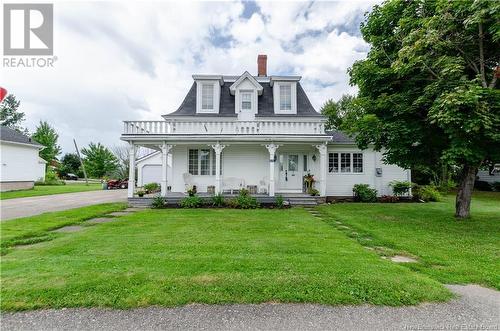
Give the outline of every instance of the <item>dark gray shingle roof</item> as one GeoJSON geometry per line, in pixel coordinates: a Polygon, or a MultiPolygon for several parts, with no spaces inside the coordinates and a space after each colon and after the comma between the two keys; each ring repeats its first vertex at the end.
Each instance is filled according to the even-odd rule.
{"type": "MultiPolygon", "coordinates": [[[[259,82],[263,87],[263,92],[261,96],[258,96],[258,114],[255,116],[270,116],[274,117],[285,116],[296,116],[300,117],[307,116],[322,116],[314,109],[300,83],[297,83],[297,114],[291,115],[280,115],[274,114],[273,90],[269,83],[259,82]]],[[[235,97],[230,94],[229,88],[234,83],[230,82],[225,82],[221,87],[220,106],[218,114],[203,114],[199,116],[228,117],[234,117],[238,115],[235,112],[235,97]]],[[[193,84],[181,105],[175,112],[165,115],[168,116],[196,116],[196,83],[193,84]]]]}
{"type": "Polygon", "coordinates": [[[326,130],[325,133],[330,136],[332,137],[332,142],[337,143],[355,143],[355,139],[352,137],[350,137],[345,133],[341,131],[335,130],[326,130]]]}
{"type": "Polygon", "coordinates": [[[20,143],[33,145],[42,147],[43,146],[34,141],[29,137],[13,129],[4,126],[0,126],[0,140],[20,143]]]}

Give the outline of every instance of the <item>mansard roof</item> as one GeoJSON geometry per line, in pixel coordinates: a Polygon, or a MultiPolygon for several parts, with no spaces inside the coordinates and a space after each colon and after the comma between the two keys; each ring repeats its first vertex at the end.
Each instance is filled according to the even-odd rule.
{"type": "MultiPolygon", "coordinates": [[[[221,88],[220,105],[218,114],[196,114],[196,82],[194,82],[180,106],[175,112],[164,115],[165,117],[176,116],[189,116],[212,117],[236,117],[235,108],[235,97],[231,94],[230,87],[246,74],[240,76],[221,76],[223,81],[221,88]]],[[[262,94],[258,96],[258,113],[255,117],[306,117],[323,116],[314,109],[305,92],[300,83],[297,80],[297,114],[282,115],[274,113],[274,107],[273,92],[271,84],[273,80],[272,77],[255,77],[251,76],[262,88],[262,94]]],[[[293,76],[294,81],[298,78],[293,76]]]]}

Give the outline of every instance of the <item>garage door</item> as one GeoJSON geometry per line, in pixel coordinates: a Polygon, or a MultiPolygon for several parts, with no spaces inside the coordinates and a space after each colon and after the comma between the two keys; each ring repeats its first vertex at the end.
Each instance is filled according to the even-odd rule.
{"type": "Polygon", "coordinates": [[[161,181],[161,165],[145,165],[142,170],[142,184],[144,185],[150,183],[160,183],[161,181]]]}

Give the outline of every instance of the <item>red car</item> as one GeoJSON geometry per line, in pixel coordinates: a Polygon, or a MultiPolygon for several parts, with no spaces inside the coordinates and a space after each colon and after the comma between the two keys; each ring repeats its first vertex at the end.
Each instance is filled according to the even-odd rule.
{"type": "Polygon", "coordinates": [[[128,180],[108,180],[107,183],[107,189],[124,189],[128,188],[128,180]]]}

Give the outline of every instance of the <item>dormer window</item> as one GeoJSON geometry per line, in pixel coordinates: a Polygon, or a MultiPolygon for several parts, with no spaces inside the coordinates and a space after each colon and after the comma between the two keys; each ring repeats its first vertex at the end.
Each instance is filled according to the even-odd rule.
{"type": "Polygon", "coordinates": [[[202,110],[207,110],[213,111],[214,107],[214,84],[210,84],[204,83],[202,85],[202,110]]]}
{"type": "Polygon", "coordinates": [[[297,113],[297,81],[280,81],[276,80],[272,81],[274,104],[274,110],[275,114],[289,115],[293,115],[297,113]]]}
{"type": "Polygon", "coordinates": [[[280,94],[280,110],[283,111],[289,111],[292,109],[292,105],[291,99],[292,101],[291,94],[291,85],[281,85],[279,86],[280,94]]]}
{"type": "Polygon", "coordinates": [[[219,102],[221,90],[219,80],[196,80],[197,88],[197,98],[196,113],[219,113],[219,102]]]}
{"type": "Polygon", "coordinates": [[[241,95],[241,109],[244,110],[252,110],[252,92],[249,92],[245,91],[244,93],[242,90],[241,95]]]}

